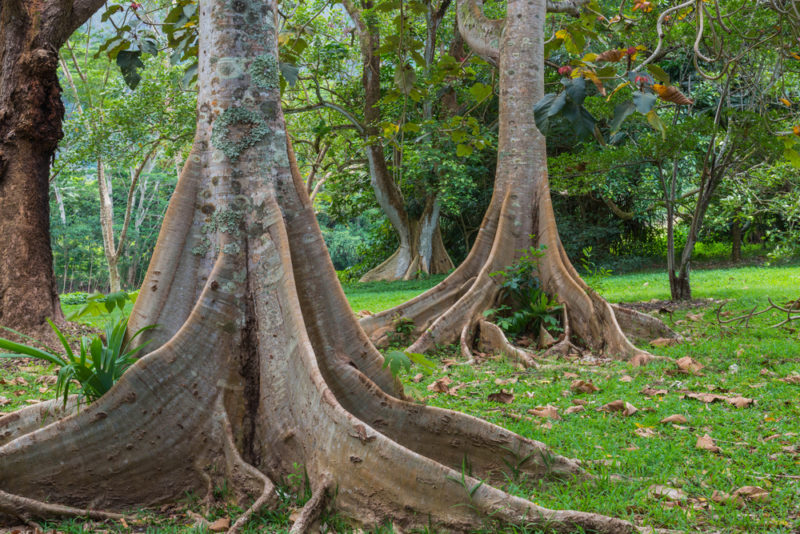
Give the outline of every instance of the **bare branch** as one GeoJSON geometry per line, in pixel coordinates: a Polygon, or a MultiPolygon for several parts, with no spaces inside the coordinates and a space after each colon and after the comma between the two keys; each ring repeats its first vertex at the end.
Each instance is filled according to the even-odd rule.
{"type": "Polygon", "coordinates": [[[499,50],[501,36],[505,22],[501,19],[490,19],[482,12],[483,0],[457,0],[457,19],[459,31],[470,48],[483,59],[493,65],[497,66],[499,62],[499,50]]]}
{"type": "Polygon", "coordinates": [[[583,6],[587,4],[590,0],[565,0],[559,1],[547,0],[547,13],[560,13],[569,14],[573,16],[578,16],[583,6]]]}

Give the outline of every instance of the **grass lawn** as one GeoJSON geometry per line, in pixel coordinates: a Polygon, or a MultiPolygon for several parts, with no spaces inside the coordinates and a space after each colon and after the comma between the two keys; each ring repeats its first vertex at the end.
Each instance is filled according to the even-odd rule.
{"type": "MultiPolygon", "coordinates": [[[[680,532],[797,534],[800,530],[800,384],[782,380],[800,373],[800,321],[790,329],[772,329],[767,326],[781,319],[778,314],[758,316],[748,328],[722,328],[716,322],[717,303],[707,302],[697,307],[680,309],[659,316],[689,339],[673,347],[650,347],[651,351],[669,359],[638,368],[616,361],[580,356],[542,361],[540,369],[519,369],[499,358],[471,366],[444,362],[458,358],[449,346],[430,356],[438,366],[430,375],[415,366],[402,374],[408,394],[422,402],[479,416],[552,447],[559,454],[582,459],[587,470],[596,475],[594,482],[527,483],[510,469],[504,489],[548,507],[580,509],[629,519],[640,525],[673,529],[680,532]],[[631,404],[638,410],[630,416],[596,410],[617,399],[631,404]],[[762,488],[761,499],[728,499],[737,489],[749,486],[762,488]],[[688,356],[704,367],[693,373],[681,372],[674,360],[688,356]],[[591,381],[600,391],[579,394],[569,387],[576,380],[591,381]],[[434,393],[427,387],[446,376],[452,380],[450,393],[434,393]],[[502,390],[514,395],[509,403],[490,402],[488,395],[502,390]],[[698,448],[698,439],[708,435],[717,449],[698,448]],[[687,422],[660,423],[664,417],[682,415],[687,422]],[[547,406],[554,419],[536,415],[547,406]],[[738,408],[724,399],[744,398],[738,408]],[[566,414],[568,407],[583,406],[581,411],[566,414]]],[[[738,314],[765,304],[768,295],[778,304],[800,297],[800,267],[754,267],[693,271],[692,278],[695,299],[731,299],[723,309],[738,314]]],[[[0,411],[6,412],[54,395],[46,377],[53,372],[40,365],[28,364],[0,369],[0,411]]],[[[439,277],[424,281],[351,285],[344,288],[354,310],[378,312],[414,296],[439,281],[439,277]]],[[[670,297],[666,277],[658,272],[609,277],[594,284],[611,301],[639,302],[670,297]]],[[[188,509],[200,512],[199,504],[189,502],[187,506],[160,511],[158,515],[143,512],[128,522],[138,532],[203,532],[188,509]]],[[[289,496],[281,509],[255,517],[247,531],[289,532],[289,515],[297,503],[289,496]]],[[[69,521],[47,526],[66,533],[100,529],[128,531],[120,525],[69,521]]],[[[347,530],[340,518],[330,517],[324,521],[331,533],[347,530]]],[[[234,508],[212,510],[209,519],[238,513],[234,508]]]]}

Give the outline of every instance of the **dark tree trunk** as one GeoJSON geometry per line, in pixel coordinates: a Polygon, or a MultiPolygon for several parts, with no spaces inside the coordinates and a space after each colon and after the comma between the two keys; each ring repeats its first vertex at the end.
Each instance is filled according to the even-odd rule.
{"type": "Polygon", "coordinates": [[[732,240],[732,245],[731,260],[734,262],[740,262],[742,258],[741,254],[742,242],[742,230],[740,222],[738,218],[735,218],[732,224],[731,234],[732,240]]]}
{"type": "Polygon", "coordinates": [[[58,76],[58,50],[72,32],[103,4],[103,0],[81,0],[54,2],[31,2],[20,0],[3,0],[0,4],[0,234],[3,238],[3,252],[0,256],[0,324],[31,333],[46,333],[46,317],[63,322],[54,275],[49,223],[49,170],[58,142],[62,136],[61,124],[64,113],[58,76]]]}
{"type": "Polygon", "coordinates": [[[683,300],[690,300],[692,297],[689,276],[689,270],[687,269],[676,273],[670,270],[669,275],[670,287],[672,300],[678,301],[683,300]]]}

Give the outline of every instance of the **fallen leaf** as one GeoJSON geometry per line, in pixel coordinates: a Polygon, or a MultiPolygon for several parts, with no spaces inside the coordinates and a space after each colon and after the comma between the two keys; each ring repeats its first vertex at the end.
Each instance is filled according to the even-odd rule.
{"type": "Polygon", "coordinates": [[[692,373],[696,373],[704,367],[700,363],[687,356],[677,360],[676,364],[681,370],[686,371],[692,373]]]}
{"type": "Polygon", "coordinates": [[[592,393],[600,390],[590,381],[579,380],[575,380],[570,384],[570,389],[576,392],[583,393],[592,393]]]}
{"type": "Polygon", "coordinates": [[[4,406],[7,405],[11,403],[11,400],[6,397],[2,396],[0,396],[0,406],[4,406]]]}
{"type": "Polygon", "coordinates": [[[356,315],[357,317],[361,318],[365,317],[373,315],[371,314],[373,313],[368,310],[360,310],[356,315]]]}
{"type": "Polygon", "coordinates": [[[640,391],[640,394],[647,396],[661,396],[666,395],[669,391],[662,389],[656,389],[649,387],[647,387],[640,391]]]}
{"type": "Polygon", "coordinates": [[[584,406],[578,405],[573,405],[575,406],[571,406],[565,410],[565,414],[570,414],[584,411],[585,410],[584,406]]]}
{"type": "Polygon", "coordinates": [[[26,386],[29,384],[28,383],[24,378],[20,376],[15,378],[11,380],[10,384],[15,385],[26,386]]]}
{"type": "Polygon", "coordinates": [[[438,379],[426,388],[430,391],[442,393],[448,393],[449,389],[448,386],[453,382],[449,377],[445,376],[445,377],[438,379]]]}
{"type": "Polygon", "coordinates": [[[682,415],[678,414],[674,414],[664,418],[659,422],[663,424],[666,423],[689,423],[686,417],[682,415]]]}
{"type": "Polygon", "coordinates": [[[571,372],[566,372],[561,376],[566,379],[575,379],[579,377],[579,375],[571,372]]]}
{"type": "Polygon", "coordinates": [[[634,433],[639,436],[645,438],[651,438],[657,436],[657,434],[652,428],[646,427],[641,427],[634,430],[634,433]]]}
{"type": "Polygon", "coordinates": [[[621,412],[624,416],[628,416],[632,415],[638,411],[633,405],[627,402],[621,400],[617,400],[606,404],[597,409],[596,411],[602,411],[611,413],[614,412],[621,412]]]}
{"type": "Polygon", "coordinates": [[[571,403],[572,402],[575,405],[580,405],[584,406],[588,404],[588,401],[581,399],[572,399],[571,403]]]}
{"type": "Polygon", "coordinates": [[[718,503],[723,503],[733,501],[738,501],[738,499],[734,497],[727,493],[716,490],[714,490],[711,497],[711,501],[718,503]]]}
{"type": "Polygon", "coordinates": [[[555,420],[560,420],[562,419],[558,412],[557,408],[551,405],[544,406],[538,406],[533,409],[529,409],[527,412],[537,417],[545,418],[555,420]]]}
{"type": "Polygon", "coordinates": [[[225,518],[221,518],[211,523],[208,527],[209,530],[213,532],[223,532],[228,530],[230,526],[230,519],[226,517],[225,518]]]}
{"type": "Polygon", "coordinates": [[[757,486],[745,486],[738,489],[733,492],[733,497],[744,497],[746,500],[758,502],[769,502],[770,500],[769,492],[762,488],[757,486]]]}
{"type": "Polygon", "coordinates": [[[695,314],[687,313],[687,315],[686,317],[691,320],[696,322],[702,320],[702,314],[695,314]]]}
{"type": "Polygon", "coordinates": [[[706,403],[712,403],[718,401],[722,401],[732,405],[738,408],[746,407],[754,403],[754,399],[740,396],[730,396],[732,397],[717,394],[705,393],[687,393],[686,397],[706,403]]]}
{"type": "Polygon", "coordinates": [[[678,344],[678,340],[673,338],[657,338],[650,341],[650,345],[656,347],[663,347],[670,346],[678,344]]]}
{"type": "Polygon", "coordinates": [[[501,385],[515,384],[518,382],[518,378],[514,377],[515,378],[511,378],[503,380],[499,379],[499,378],[494,381],[495,385],[501,385]]]}
{"type": "Polygon", "coordinates": [[[411,381],[415,383],[419,383],[423,378],[423,374],[421,373],[419,373],[412,377],[411,381]]]}
{"type": "Polygon", "coordinates": [[[32,405],[38,404],[42,402],[41,400],[35,399],[26,399],[25,403],[32,405]]]}
{"type": "Polygon", "coordinates": [[[765,376],[777,376],[775,372],[772,371],[765,368],[762,368],[759,373],[760,375],[765,376]]]}
{"type": "Polygon", "coordinates": [[[661,485],[651,485],[648,489],[648,493],[652,498],[664,499],[674,501],[684,501],[688,499],[688,495],[686,493],[679,489],[661,485]]]}
{"type": "Polygon", "coordinates": [[[706,434],[699,438],[696,443],[696,449],[708,450],[712,452],[720,452],[721,449],[716,445],[713,439],[710,435],[706,434]]]}
{"type": "Polygon", "coordinates": [[[443,368],[446,369],[452,366],[457,364],[456,360],[450,359],[443,359],[441,363],[443,364],[443,368]]]}
{"type": "Polygon", "coordinates": [[[48,392],[49,390],[49,388],[47,387],[41,387],[38,389],[39,393],[43,394],[48,392]]]}
{"type": "Polygon", "coordinates": [[[792,384],[799,385],[800,385],[800,375],[793,374],[784,378],[778,379],[779,381],[792,384]]]}
{"type": "Polygon", "coordinates": [[[514,395],[511,393],[504,390],[500,390],[502,391],[494,393],[488,395],[488,400],[494,402],[509,404],[514,401],[514,395]]]}
{"type": "Polygon", "coordinates": [[[750,398],[747,398],[739,396],[732,398],[725,398],[724,401],[738,408],[746,407],[753,404],[754,400],[750,398]]]}
{"type": "Polygon", "coordinates": [[[620,377],[619,381],[625,383],[627,383],[632,382],[633,378],[632,377],[628,375],[623,375],[625,376],[620,377]]]}

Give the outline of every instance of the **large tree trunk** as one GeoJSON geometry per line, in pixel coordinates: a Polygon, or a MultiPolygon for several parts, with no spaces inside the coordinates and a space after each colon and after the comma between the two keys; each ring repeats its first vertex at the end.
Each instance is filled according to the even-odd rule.
{"type": "MultiPolygon", "coordinates": [[[[333,490],[338,493],[332,506],[359,524],[371,526],[390,521],[403,528],[470,531],[485,525],[510,523],[565,532],[579,530],[606,533],[637,531],[630,523],[590,513],[549,510],[510,495],[461,472],[465,457],[478,477],[501,481],[503,464],[525,458],[522,468],[531,478],[584,475],[575,462],[549,452],[545,446],[479,420],[450,411],[411,404],[392,395],[402,392],[354,319],[335,276],[302,181],[287,146],[279,102],[275,2],[200,1],[200,44],[198,128],[193,150],[171,202],[141,295],[132,314],[132,329],[147,323],[160,325],[151,337],[156,348],[135,364],[108,394],[87,408],[41,428],[43,421],[64,416],[55,403],[30,407],[0,419],[0,513],[24,518],[87,514],[86,507],[120,510],[181,499],[188,490],[212,499],[214,486],[225,480],[247,510],[232,528],[237,529],[255,509],[276,503],[274,481],[282,480],[301,464],[308,475],[314,495],[292,530],[305,533],[333,490]],[[64,454],[79,447],[82,454],[64,454]]],[[[92,517],[117,517],[107,512],[93,511],[92,517]]]]}
{"type": "Polygon", "coordinates": [[[4,245],[0,260],[0,324],[40,336],[50,331],[44,320],[48,317],[59,322],[63,319],[57,292],[50,241],[49,198],[49,171],[58,141],[62,136],[61,123],[65,109],[60,99],[61,90],[57,76],[58,60],[57,51],[73,31],[103,4],[103,0],[86,0],[29,2],[24,0],[3,0],[0,4],[0,232],[4,245]]]}
{"type": "MultiPolygon", "coordinates": [[[[543,37],[546,2],[509,2],[506,22],[486,20],[479,8],[483,2],[461,0],[458,7],[459,27],[468,45],[492,62],[499,59],[500,93],[498,159],[493,196],[474,246],[464,263],[442,283],[420,296],[398,307],[363,319],[362,325],[376,343],[383,343],[397,315],[412,319],[420,335],[409,350],[421,353],[437,345],[460,341],[463,353],[469,357],[476,327],[482,318],[482,312],[494,306],[499,292],[498,280],[490,275],[507,267],[519,259],[521,253],[531,247],[546,246],[545,255],[540,259],[537,273],[544,291],[557,297],[567,310],[568,330],[594,350],[639,363],[651,358],[649,354],[633,346],[622,332],[611,306],[583,282],[569,261],[559,239],[550,198],[544,137],[536,128],[533,114],[534,104],[544,96],[543,59],[543,37]]],[[[524,353],[504,342],[501,351],[521,357],[524,353]]],[[[570,348],[569,335],[554,349],[562,351],[570,348]]],[[[626,311],[626,320],[634,322],[639,314],[626,311]]],[[[657,327],[654,337],[668,333],[666,328],[657,327]]],[[[651,328],[654,322],[640,318],[651,328]]],[[[523,357],[523,363],[530,363],[530,357],[523,357]]]]}

